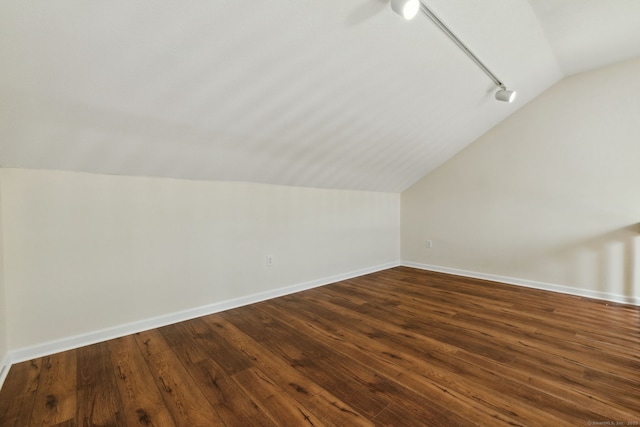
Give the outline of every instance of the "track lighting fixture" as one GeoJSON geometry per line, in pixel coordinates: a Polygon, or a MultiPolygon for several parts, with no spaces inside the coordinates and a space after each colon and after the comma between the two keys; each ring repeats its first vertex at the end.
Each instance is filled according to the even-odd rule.
{"type": "Polygon", "coordinates": [[[516,97],[516,92],[514,91],[507,90],[507,89],[503,87],[495,93],[495,98],[498,100],[510,103],[514,101],[516,97]]]}
{"type": "Polygon", "coordinates": [[[408,20],[413,19],[417,14],[420,9],[420,0],[391,0],[391,6],[394,11],[404,18],[408,20]]]}
{"type": "Polygon", "coordinates": [[[497,78],[461,40],[443,23],[439,17],[420,0],[391,0],[391,6],[393,11],[408,20],[413,18],[417,13],[420,10],[448,37],[495,83],[500,89],[495,94],[495,98],[500,101],[511,103],[515,100],[516,95],[515,91],[508,90],[501,80],[497,78]]]}

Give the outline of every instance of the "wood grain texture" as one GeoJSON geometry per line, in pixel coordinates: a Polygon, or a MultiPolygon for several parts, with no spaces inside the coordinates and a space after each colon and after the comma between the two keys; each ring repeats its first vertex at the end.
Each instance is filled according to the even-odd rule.
{"type": "Polygon", "coordinates": [[[77,387],[76,369],[77,363],[77,352],[65,352],[42,358],[42,368],[39,379],[39,384],[35,394],[34,405],[29,424],[33,426],[50,425],[56,425],[75,418],[77,403],[77,395],[75,391],[77,387]]]}
{"type": "Polygon", "coordinates": [[[14,365],[0,391],[0,426],[375,426],[468,425],[506,426],[591,425],[637,425],[640,421],[640,308],[631,306],[400,267],[315,289],[14,365]]]}

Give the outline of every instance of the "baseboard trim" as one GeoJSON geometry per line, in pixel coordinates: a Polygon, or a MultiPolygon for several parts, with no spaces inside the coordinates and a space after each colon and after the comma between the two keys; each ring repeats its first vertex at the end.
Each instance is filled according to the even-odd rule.
{"type": "Polygon", "coordinates": [[[8,353],[0,363],[0,390],[6,379],[10,369],[11,365],[9,355],[8,353]]]}
{"type": "Polygon", "coordinates": [[[345,280],[388,269],[401,265],[399,261],[397,261],[335,275],[294,285],[258,293],[173,313],[87,333],[51,341],[14,350],[9,352],[8,362],[16,363],[65,351],[148,330],[247,305],[345,280]]]}
{"type": "Polygon", "coordinates": [[[353,278],[399,266],[403,266],[425,270],[516,285],[525,287],[626,304],[640,306],[640,298],[630,297],[597,291],[579,289],[553,284],[497,275],[407,261],[396,261],[323,278],[285,287],[227,300],[191,309],[129,323],[84,334],[68,337],[10,351],[0,365],[0,387],[2,386],[12,364],[69,350],[140,332],[223,311],[248,305],[353,278]]]}
{"type": "Polygon", "coordinates": [[[537,289],[555,292],[577,296],[602,300],[618,303],[640,306],[640,298],[582,289],[553,284],[497,275],[464,270],[453,268],[405,261],[401,261],[402,266],[466,277],[481,279],[537,289]]]}

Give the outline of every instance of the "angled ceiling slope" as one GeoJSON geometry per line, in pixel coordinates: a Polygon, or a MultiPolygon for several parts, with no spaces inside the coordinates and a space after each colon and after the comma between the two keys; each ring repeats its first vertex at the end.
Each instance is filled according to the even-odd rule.
{"type": "Polygon", "coordinates": [[[0,7],[0,166],[82,171],[111,174],[158,176],[194,179],[246,181],[329,188],[401,192],[567,74],[582,71],[639,54],[640,33],[630,16],[639,16],[638,2],[634,0],[514,0],[424,0],[504,82],[519,91],[514,105],[494,101],[495,85],[423,16],[407,23],[391,11],[386,0],[337,0],[305,2],[291,0],[160,2],[83,2],[64,0],[56,2],[1,2],[0,7]],[[603,13],[612,19],[596,20],[603,13]]]}

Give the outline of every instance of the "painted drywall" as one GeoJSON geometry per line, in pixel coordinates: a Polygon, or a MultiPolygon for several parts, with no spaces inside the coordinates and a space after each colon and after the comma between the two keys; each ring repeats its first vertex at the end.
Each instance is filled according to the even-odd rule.
{"type": "MultiPolygon", "coordinates": [[[[5,297],[4,266],[4,252],[3,225],[1,214],[0,217],[0,386],[2,383],[3,373],[2,371],[8,359],[7,334],[6,312],[7,308],[5,297]]],[[[1,175],[0,178],[0,214],[2,213],[2,206],[1,175]]]]}
{"type": "Polygon", "coordinates": [[[272,290],[354,271],[399,260],[399,194],[317,189],[242,183],[196,181],[18,169],[2,169],[3,214],[6,268],[8,311],[8,341],[11,351],[73,336],[272,290]],[[273,255],[273,266],[266,266],[266,255],[273,255]]]}
{"type": "Polygon", "coordinates": [[[640,122],[640,58],[565,79],[494,128],[451,160],[404,192],[401,197],[401,254],[403,262],[446,268],[556,285],[595,295],[620,297],[629,302],[640,302],[640,122]],[[426,248],[426,240],[432,240],[433,248],[426,248]]]}

